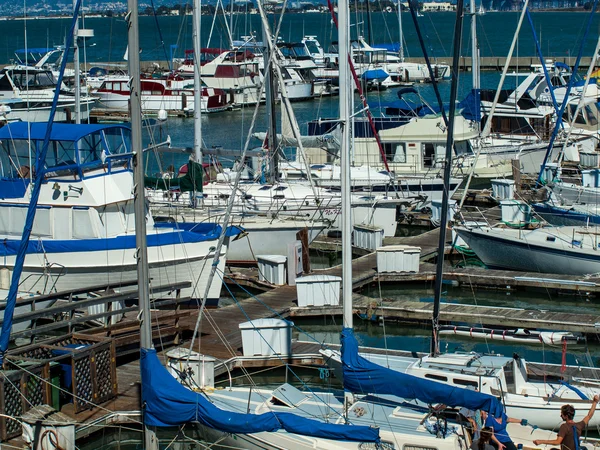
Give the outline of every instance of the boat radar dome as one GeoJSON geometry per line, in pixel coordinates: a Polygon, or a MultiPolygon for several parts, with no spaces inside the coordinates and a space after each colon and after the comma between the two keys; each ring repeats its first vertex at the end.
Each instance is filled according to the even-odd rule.
{"type": "Polygon", "coordinates": [[[160,109],[157,114],[157,119],[162,122],[166,121],[168,116],[167,113],[167,111],[163,109],[160,109]]]}

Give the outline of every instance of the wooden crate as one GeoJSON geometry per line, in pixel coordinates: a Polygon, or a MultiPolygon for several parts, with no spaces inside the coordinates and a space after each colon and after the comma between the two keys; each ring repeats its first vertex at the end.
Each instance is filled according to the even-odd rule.
{"type": "Polygon", "coordinates": [[[9,353],[6,361],[15,369],[25,362],[37,362],[47,364],[54,362],[70,366],[72,383],[68,389],[73,397],[74,408],[77,413],[113,398],[117,395],[117,384],[115,347],[112,338],[93,336],[75,333],[64,336],[50,339],[28,346],[17,349],[9,353]]]}
{"type": "MultiPolygon", "coordinates": [[[[11,417],[20,418],[24,413],[33,407],[49,403],[51,396],[51,389],[49,377],[49,363],[34,363],[28,362],[20,369],[0,371],[0,414],[11,417]]],[[[22,431],[20,423],[5,417],[0,417],[0,441],[4,441],[21,435],[22,431]]]]}

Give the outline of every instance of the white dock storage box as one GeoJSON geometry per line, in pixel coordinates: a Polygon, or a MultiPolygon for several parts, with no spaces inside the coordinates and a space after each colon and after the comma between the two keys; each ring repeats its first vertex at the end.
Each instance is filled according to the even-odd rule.
{"type": "Polygon", "coordinates": [[[377,269],[378,273],[386,273],[413,272],[418,273],[419,271],[421,248],[412,246],[402,245],[394,245],[378,248],[377,251],[377,269]]]}
{"type": "MultiPolygon", "coordinates": [[[[431,200],[431,208],[432,212],[431,219],[432,223],[437,226],[441,223],[442,203],[444,203],[440,200],[431,200]]],[[[448,199],[448,213],[447,218],[448,222],[452,222],[457,211],[456,200],[448,199]]]]}
{"type": "Polygon", "coordinates": [[[504,200],[500,202],[502,221],[506,223],[515,224],[525,224],[531,222],[531,207],[527,203],[517,200],[504,200]]]}
{"type": "Polygon", "coordinates": [[[581,170],[582,176],[582,186],[587,187],[591,187],[595,188],[600,187],[600,169],[593,169],[591,170],[581,170]]]}
{"type": "Polygon", "coordinates": [[[378,227],[366,225],[354,225],[354,246],[360,248],[374,251],[383,245],[384,230],[378,227]]]}
{"type": "Polygon", "coordinates": [[[507,179],[491,179],[492,187],[492,195],[495,199],[500,200],[514,199],[515,185],[515,181],[507,179]]]}
{"type": "Polygon", "coordinates": [[[192,388],[214,387],[215,358],[192,351],[187,348],[181,347],[170,350],[167,354],[167,368],[169,372],[176,379],[181,382],[181,374],[185,374],[187,379],[191,375],[192,382],[186,381],[184,384],[192,388]]]}
{"type": "Polygon", "coordinates": [[[291,332],[293,326],[293,322],[272,318],[264,318],[238,324],[241,331],[243,351],[243,355],[247,357],[256,356],[286,355],[291,354],[291,332]]]}
{"type": "Polygon", "coordinates": [[[287,259],[285,256],[277,255],[257,255],[257,260],[259,272],[259,277],[260,281],[266,281],[272,284],[278,285],[282,285],[286,284],[286,273],[285,266],[287,259]]]}
{"type": "Polygon", "coordinates": [[[336,276],[322,275],[311,275],[296,279],[297,294],[299,307],[314,306],[339,305],[340,299],[341,278],[336,276]]]}
{"type": "Polygon", "coordinates": [[[592,152],[579,152],[580,162],[580,167],[599,168],[600,166],[600,153],[594,151],[592,152]]]}

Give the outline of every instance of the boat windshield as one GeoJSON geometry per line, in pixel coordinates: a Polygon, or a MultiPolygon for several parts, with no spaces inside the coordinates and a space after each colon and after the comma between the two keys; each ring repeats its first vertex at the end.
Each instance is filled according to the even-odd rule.
{"type": "MultiPolygon", "coordinates": [[[[85,135],[76,141],[68,139],[62,140],[50,140],[44,167],[45,177],[50,178],[68,176],[83,177],[86,172],[103,167],[110,172],[128,170],[130,145],[130,133],[128,129],[117,127],[97,131],[85,135]]],[[[41,151],[43,140],[31,140],[31,145],[26,139],[4,139],[0,145],[0,177],[7,179],[29,178],[35,174],[30,169],[36,165],[35,160],[37,152],[41,151]]]]}
{"type": "Polygon", "coordinates": [[[53,88],[56,86],[56,82],[51,71],[21,70],[17,71],[12,71],[10,75],[16,87],[20,89],[36,89],[53,88]]]}
{"type": "Polygon", "coordinates": [[[308,40],[310,41],[305,41],[305,45],[311,55],[317,55],[321,54],[319,46],[315,41],[312,41],[308,40]]]}

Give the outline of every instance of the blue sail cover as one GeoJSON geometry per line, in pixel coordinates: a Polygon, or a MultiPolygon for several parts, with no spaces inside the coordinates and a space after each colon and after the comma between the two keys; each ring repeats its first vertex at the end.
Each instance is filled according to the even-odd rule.
{"type": "Polygon", "coordinates": [[[362,442],[379,442],[379,429],[372,427],[326,423],[316,420],[300,417],[294,414],[277,412],[260,414],[248,414],[232,412],[219,409],[203,396],[182,386],[161,364],[154,349],[141,349],[142,401],[144,407],[144,421],[145,425],[161,427],[177,426],[190,422],[197,422],[205,426],[228,433],[243,433],[274,432],[281,430],[297,434],[328,439],[362,442]]]}
{"type": "Polygon", "coordinates": [[[343,370],[344,388],[349,391],[355,393],[389,394],[408,399],[416,399],[429,404],[440,403],[453,407],[459,406],[474,410],[484,410],[496,417],[501,417],[503,410],[502,404],[494,396],[456,387],[417,377],[389,369],[370,362],[358,354],[358,344],[352,330],[345,327],[342,331],[341,344],[341,354],[343,370]]]}
{"type": "MultiPolygon", "coordinates": [[[[41,239],[27,242],[26,254],[45,253],[89,252],[130,249],[136,248],[136,236],[132,234],[125,236],[118,236],[110,238],[76,239],[61,240],[49,239],[41,239]]],[[[152,247],[193,243],[216,240],[220,237],[222,226],[214,224],[203,224],[212,228],[208,231],[202,232],[177,231],[152,234],[147,235],[147,247],[152,247]]],[[[0,243],[0,257],[17,255],[22,241],[14,239],[2,239],[0,243]]],[[[173,229],[172,223],[170,228],[173,229]]]]}

